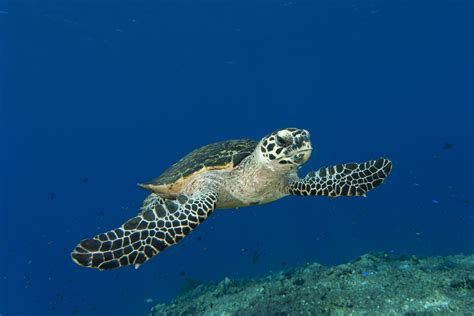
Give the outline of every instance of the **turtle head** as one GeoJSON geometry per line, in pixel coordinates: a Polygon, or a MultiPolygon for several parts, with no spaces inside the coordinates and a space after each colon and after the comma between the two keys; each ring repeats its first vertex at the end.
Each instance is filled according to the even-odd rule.
{"type": "Polygon", "coordinates": [[[305,163],[311,155],[312,149],[309,132],[303,129],[289,128],[284,128],[276,131],[264,137],[260,142],[257,149],[263,161],[273,169],[293,169],[305,163]]]}

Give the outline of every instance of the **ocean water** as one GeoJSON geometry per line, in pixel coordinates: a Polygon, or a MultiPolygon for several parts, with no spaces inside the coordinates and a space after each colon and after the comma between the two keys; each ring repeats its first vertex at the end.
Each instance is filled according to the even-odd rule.
{"type": "Polygon", "coordinates": [[[172,300],[187,277],[203,282],[265,275],[282,268],[314,261],[328,265],[341,263],[373,250],[428,256],[474,252],[473,133],[474,82],[473,1],[342,0],[300,1],[159,1],[66,1],[0,0],[0,315],[146,315],[153,304],[172,300]],[[102,272],[76,266],[68,254],[80,240],[116,227],[135,215],[138,206],[148,194],[135,183],[150,180],[193,149],[212,142],[238,138],[259,138],[281,127],[305,128],[311,132],[314,150],[311,159],[301,168],[300,175],[327,165],[386,157],[394,161],[392,175],[365,198],[289,197],[266,205],[216,212],[177,245],[170,248],[136,270],[131,267],[102,272]]]}

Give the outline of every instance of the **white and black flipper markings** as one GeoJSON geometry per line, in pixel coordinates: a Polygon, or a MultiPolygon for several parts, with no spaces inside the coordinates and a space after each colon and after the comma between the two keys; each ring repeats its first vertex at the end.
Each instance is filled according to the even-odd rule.
{"type": "Polygon", "coordinates": [[[218,194],[214,192],[207,192],[189,196],[181,195],[175,200],[165,200],[155,194],[151,194],[144,202],[138,215],[124,223],[121,227],[82,241],[78,244],[71,254],[72,259],[79,265],[102,270],[107,270],[129,265],[133,265],[137,268],[146,261],[170,246],[178,242],[188,234],[199,224],[206,219],[215,208],[218,198],[218,194]]]}
{"type": "Polygon", "coordinates": [[[384,179],[389,175],[392,169],[392,162],[384,158],[380,158],[376,160],[372,160],[362,163],[349,163],[336,165],[322,168],[317,171],[313,171],[307,174],[305,178],[290,183],[288,187],[288,192],[293,195],[304,196],[329,196],[333,197],[342,196],[364,196],[369,191],[383,183],[384,179]]]}

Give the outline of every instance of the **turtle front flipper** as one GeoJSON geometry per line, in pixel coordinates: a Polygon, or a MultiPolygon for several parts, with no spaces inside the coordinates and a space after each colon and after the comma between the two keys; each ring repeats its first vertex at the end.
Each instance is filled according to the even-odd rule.
{"type": "Polygon", "coordinates": [[[329,196],[333,197],[342,196],[364,196],[369,191],[383,183],[384,179],[390,174],[392,167],[392,162],[384,158],[380,158],[376,160],[371,160],[364,163],[349,163],[326,167],[308,173],[306,177],[290,183],[288,187],[289,194],[301,196],[329,196]]]}
{"type": "Polygon", "coordinates": [[[191,230],[207,218],[210,213],[214,210],[218,197],[217,193],[207,192],[189,196],[181,195],[174,201],[169,200],[163,201],[157,194],[151,194],[145,201],[138,215],[124,223],[121,227],[82,241],[78,244],[71,254],[72,259],[79,265],[104,270],[116,268],[133,264],[137,268],[143,263],[168,247],[176,243],[192,231],[191,230]]]}

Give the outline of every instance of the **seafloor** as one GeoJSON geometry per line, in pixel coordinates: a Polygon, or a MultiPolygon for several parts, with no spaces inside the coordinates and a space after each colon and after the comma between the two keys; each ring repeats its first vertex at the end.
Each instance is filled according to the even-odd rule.
{"type": "Polygon", "coordinates": [[[278,273],[261,279],[233,280],[226,278],[219,283],[204,285],[188,280],[185,291],[169,304],[160,304],[153,307],[150,316],[163,315],[407,315],[474,315],[474,255],[468,256],[461,255],[442,257],[417,258],[413,256],[402,256],[394,257],[384,253],[376,253],[364,255],[348,263],[332,267],[326,267],[316,263],[278,273]]]}

